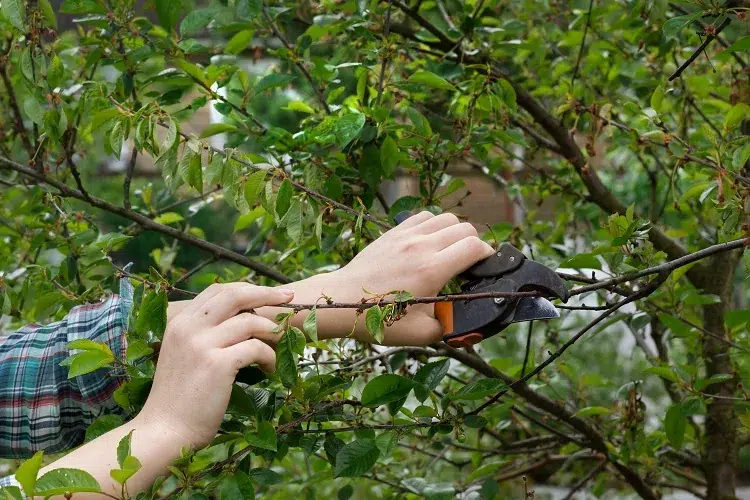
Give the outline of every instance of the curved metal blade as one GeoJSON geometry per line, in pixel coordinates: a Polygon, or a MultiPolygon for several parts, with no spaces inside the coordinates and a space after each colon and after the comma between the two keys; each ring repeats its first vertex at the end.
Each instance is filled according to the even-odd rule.
{"type": "Polygon", "coordinates": [[[539,297],[522,297],[518,302],[514,310],[513,317],[506,320],[509,323],[514,323],[531,321],[535,320],[552,319],[560,317],[559,313],[552,303],[546,299],[539,297]]]}

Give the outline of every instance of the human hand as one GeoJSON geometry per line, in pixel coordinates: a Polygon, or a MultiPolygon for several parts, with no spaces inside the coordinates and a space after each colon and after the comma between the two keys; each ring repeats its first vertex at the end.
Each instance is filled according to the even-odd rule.
{"type": "MultiPolygon", "coordinates": [[[[294,289],[297,303],[314,303],[324,294],[337,302],[358,302],[367,295],[365,291],[382,294],[397,290],[405,290],[417,296],[435,296],[451,278],[467,269],[477,262],[493,254],[492,247],[480,239],[475,228],[470,223],[461,223],[455,215],[446,213],[436,216],[428,212],[420,212],[384,234],[368,246],[342,269],[283,286],[294,289]]],[[[426,345],[440,340],[442,332],[440,324],[435,318],[433,304],[409,306],[406,315],[385,330],[384,343],[390,345],[426,345]]],[[[364,324],[364,318],[356,319],[354,309],[322,309],[317,312],[318,334],[320,338],[333,338],[349,336],[352,332],[352,325],[357,321],[353,336],[363,341],[373,342],[364,324]]],[[[282,310],[275,308],[263,308],[258,313],[270,318],[282,310]]],[[[307,313],[301,312],[295,316],[294,322],[300,325],[307,313]]]]}
{"type": "MultiPolygon", "coordinates": [[[[481,260],[494,254],[493,248],[479,238],[476,229],[469,223],[462,223],[454,214],[446,213],[437,216],[425,211],[406,219],[403,223],[387,232],[359,253],[349,264],[339,271],[341,285],[351,297],[362,298],[364,288],[370,292],[381,293],[397,290],[409,291],[416,296],[436,296],[449,280],[481,260]]],[[[385,343],[392,345],[430,344],[439,340],[442,333],[441,326],[435,318],[433,304],[409,306],[406,316],[385,329],[385,343]]]]}
{"type": "Polygon", "coordinates": [[[165,332],[153,385],[148,400],[138,418],[154,422],[162,422],[166,428],[181,436],[187,446],[202,447],[209,443],[219,428],[229,401],[232,386],[239,369],[256,363],[267,373],[275,370],[275,348],[279,335],[271,332],[277,327],[272,320],[242,310],[289,303],[295,294],[290,290],[260,287],[244,283],[211,285],[170,319],[165,332]]]}

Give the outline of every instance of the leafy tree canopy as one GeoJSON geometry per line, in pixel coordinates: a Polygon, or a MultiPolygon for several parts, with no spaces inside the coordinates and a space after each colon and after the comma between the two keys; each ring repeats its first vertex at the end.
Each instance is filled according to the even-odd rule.
{"type": "MultiPolygon", "coordinates": [[[[144,498],[336,497],[446,498],[473,493],[486,498],[518,498],[541,482],[589,489],[597,495],[634,493],[650,499],[671,488],[705,492],[710,499],[734,498],[737,476],[748,465],[750,363],[748,256],[750,170],[747,2],[639,0],[627,1],[384,1],[296,2],[155,0],[137,8],[134,0],[64,0],[57,9],[47,1],[0,0],[0,311],[14,325],[62,318],[72,306],[98,300],[125,277],[138,286],[125,360],[94,343],[69,360],[71,376],[125,363],[131,380],[118,392],[117,401],[131,412],[141,408],[154,371],[153,352],[165,327],[167,300],[200,290],[215,280],[274,284],[337,268],[393,224],[401,210],[455,210],[448,195],[466,191],[463,179],[446,174],[449,165],[468,164],[524,206],[521,224],[499,224],[486,233],[486,240],[510,241],[547,265],[564,270],[577,299],[561,321],[513,327],[469,353],[440,344],[420,349],[317,342],[314,314],[310,314],[303,333],[282,317],[277,374],[254,385],[237,384],[221,432],[207,449],[189,450],[144,498]],[[383,180],[416,178],[419,191],[389,204],[378,189],[383,180]],[[155,163],[159,178],[142,178],[135,165],[155,163]],[[101,170],[115,157],[124,171],[111,178],[101,170]],[[541,217],[535,201],[554,204],[553,217],[541,217]]],[[[17,471],[26,492],[40,496],[99,489],[83,471],[57,471],[36,479],[40,455],[17,471]]],[[[361,317],[376,340],[413,300],[407,290],[396,296],[369,296],[361,317]]],[[[140,467],[127,439],[122,442],[117,480],[124,483],[140,467]]],[[[89,439],[120,423],[104,416],[89,429],[89,439]]]]}

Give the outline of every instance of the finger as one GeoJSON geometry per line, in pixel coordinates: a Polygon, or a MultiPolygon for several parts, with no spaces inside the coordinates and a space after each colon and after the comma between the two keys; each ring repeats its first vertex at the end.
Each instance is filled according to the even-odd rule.
{"type": "Polygon", "coordinates": [[[176,316],[184,313],[188,315],[192,315],[196,309],[215,296],[219,293],[225,290],[238,288],[246,285],[246,283],[240,283],[237,282],[233,283],[226,283],[222,284],[218,283],[214,283],[205,289],[198,295],[189,301],[185,301],[188,305],[185,307],[181,307],[176,316]]]}
{"type": "Polygon", "coordinates": [[[443,213],[425,221],[414,227],[413,232],[417,234],[428,235],[450,226],[459,224],[459,220],[458,217],[450,213],[443,213]]]}
{"type": "Polygon", "coordinates": [[[257,364],[265,373],[271,373],[275,371],[276,358],[275,351],[269,346],[263,342],[257,339],[251,339],[239,343],[222,350],[223,354],[228,357],[228,362],[233,363],[237,370],[248,366],[252,364],[257,364]]]}
{"type": "Polygon", "coordinates": [[[428,211],[423,211],[419,213],[408,218],[403,222],[397,226],[396,226],[395,230],[402,230],[411,228],[416,226],[426,221],[435,217],[435,215],[428,211]]]}
{"type": "Polygon", "coordinates": [[[442,250],[463,239],[471,237],[477,237],[477,229],[471,224],[466,222],[450,226],[440,230],[427,236],[427,240],[439,250],[442,250]]]}
{"type": "Polygon", "coordinates": [[[224,289],[197,308],[192,316],[196,322],[205,325],[215,326],[220,324],[244,310],[250,310],[258,307],[278,305],[290,302],[294,295],[294,291],[283,289],[257,286],[249,284],[243,284],[243,286],[224,289]]]}
{"type": "Polygon", "coordinates": [[[447,274],[446,281],[452,277],[464,271],[476,263],[490,256],[494,253],[494,249],[488,244],[475,235],[462,239],[454,243],[436,254],[435,259],[435,265],[447,274]]]}
{"type": "Polygon", "coordinates": [[[281,335],[273,332],[276,328],[277,324],[267,318],[251,313],[247,312],[239,314],[228,319],[216,327],[212,329],[212,344],[218,347],[228,347],[253,338],[260,340],[275,349],[281,335]]]}

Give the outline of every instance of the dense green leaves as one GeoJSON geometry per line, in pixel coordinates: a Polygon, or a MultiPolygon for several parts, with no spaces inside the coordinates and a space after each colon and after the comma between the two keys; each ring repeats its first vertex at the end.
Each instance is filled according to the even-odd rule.
{"type": "MultiPolygon", "coordinates": [[[[616,287],[576,294],[561,310],[561,320],[510,326],[467,353],[434,345],[441,332],[427,305],[406,305],[410,297],[457,292],[460,279],[443,287],[453,264],[465,257],[466,227],[441,216],[414,242],[389,232],[377,253],[367,247],[401,211],[452,212],[471,223],[491,246],[510,241],[534,261],[584,276],[565,276],[571,289],[633,273],[745,235],[748,104],[742,91],[742,62],[749,47],[741,9],[707,9],[702,3],[640,2],[626,9],[614,2],[595,2],[589,17],[585,0],[563,8],[534,2],[422,2],[406,10],[386,2],[316,3],[311,10],[294,2],[158,0],[140,3],[64,0],[56,13],[49,1],[0,0],[0,65],[3,72],[0,147],[0,335],[27,324],[59,321],[73,308],[118,294],[119,267],[132,261],[133,306],[123,353],[87,337],[73,342],[65,366],[74,383],[113,375],[124,379],[113,399],[134,416],[149,396],[169,301],[186,299],[218,281],[275,286],[265,267],[287,276],[305,309],[280,314],[274,375],[252,366],[237,375],[219,434],[202,450],[185,449],[164,480],[139,497],[243,498],[299,495],[341,499],[412,495],[432,499],[452,498],[459,492],[493,499],[518,496],[517,472],[553,453],[565,469],[544,480],[556,485],[576,484],[589,470],[577,445],[551,442],[575,418],[587,422],[576,438],[585,444],[606,436],[609,458],[630,471],[615,482],[602,472],[585,483],[586,493],[610,498],[631,495],[634,476],[650,486],[673,481],[670,448],[698,457],[724,442],[704,430],[705,422],[750,422],[742,401],[720,400],[710,394],[741,399],[750,381],[747,292],[750,257],[722,253],[674,269],[654,292],[655,274],[618,281],[616,287]],[[477,413],[488,399],[508,389],[505,383],[554,353],[593,319],[633,291],[651,292],[608,316],[518,392],[510,391],[477,413]],[[726,16],[732,22],[692,60],[687,59],[726,16]],[[538,397],[549,398],[575,416],[550,415],[538,397]],[[133,165],[128,209],[123,199],[123,178],[133,165]],[[366,304],[362,308],[328,310],[328,302],[366,304]],[[331,324],[342,340],[329,341],[331,324]],[[369,335],[376,346],[355,342],[369,335]],[[398,342],[430,345],[400,348],[398,342]]],[[[127,485],[142,464],[124,440],[109,480],[127,485]]],[[[124,423],[121,418],[104,413],[86,431],[87,442],[124,423]]],[[[19,471],[29,483],[39,467],[37,456],[19,471]]],[[[709,471],[682,464],[693,477],[709,471]]]]}

